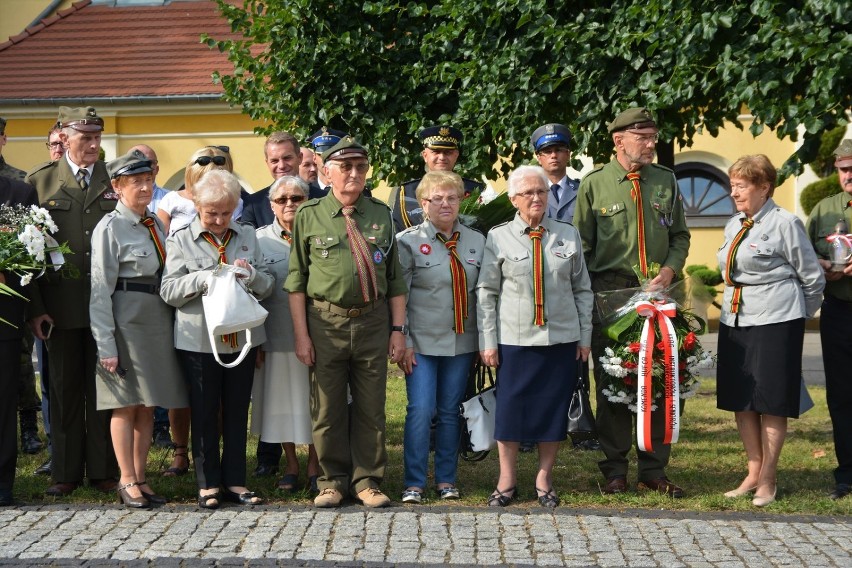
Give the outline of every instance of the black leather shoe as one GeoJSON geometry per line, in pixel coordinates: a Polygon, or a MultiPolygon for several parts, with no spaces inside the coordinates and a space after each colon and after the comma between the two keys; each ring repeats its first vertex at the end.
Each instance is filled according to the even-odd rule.
{"type": "Polygon", "coordinates": [[[56,497],[64,497],[70,495],[80,484],[76,482],[57,482],[45,491],[46,495],[56,497]]]}
{"type": "Polygon", "coordinates": [[[254,477],[267,477],[275,475],[278,473],[278,466],[275,464],[259,464],[254,471],[254,477]]]}
{"type": "Polygon", "coordinates": [[[138,485],[132,482],[127,484],[119,486],[117,489],[119,503],[123,504],[126,508],[137,509],[147,509],[151,507],[150,502],[145,497],[143,493],[140,497],[134,497],[129,494],[127,490],[132,487],[138,485]]]}
{"type": "Polygon", "coordinates": [[[586,451],[596,451],[601,449],[600,442],[596,439],[589,439],[575,442],[572,446],[576,449],[586,451]]]}
{"type": "Polygon", "coordinates": [[[833,500],[838,500],[844,498],[852,492],[852,485],[843,483],[838,483],[833,491],[829,494],[829,498],[833,500]]]}
{"type": "Polygon", "coordinates": [[[222,489],[222,495],[224,499],[238,504],[251,506],[252,505],[257,505],[262,504],[262,499],[253,492],[249,491],[237,493],[226,487],[222,489]]]}
{"type": "Polygon", "coordinates": [[[665,477],[661,477],[656,479],[641,481],[638,484],[638,489],[643,490],[648,490],[667,495],[673,498],[680,498],[684,497],[684,493],[683,489],[675,484],[665,477]]]}
{"type": "Polygon", "coordinates": [[[23,453],[30,454],[35,454],[39,452],[43,449],[44,445],[38,436],[37,432],[32,430],[28,430],[21,432],[21,449],[23,453]]]}
{"type": "Polygon", "coordinates": [[[50,476],[52,472],[52,460],[48,459],[36,469],[34,470],[34,474],[39,475],[43,475],[50,476]]]}

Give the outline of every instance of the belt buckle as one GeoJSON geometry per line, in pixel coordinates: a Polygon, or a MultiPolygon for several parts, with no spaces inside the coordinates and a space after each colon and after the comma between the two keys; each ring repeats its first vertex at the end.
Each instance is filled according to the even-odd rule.
{"type": "Polygon", "coordinates": [[[351,308],[347,310],[347,317],[354,318],[354,317],[358,317],[362,314],[362,309],[360,308],[351,308]]]}

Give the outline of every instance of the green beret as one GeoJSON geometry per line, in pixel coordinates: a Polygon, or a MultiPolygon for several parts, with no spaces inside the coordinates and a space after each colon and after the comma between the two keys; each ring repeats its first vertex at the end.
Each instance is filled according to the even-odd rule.
{"type": "Polygon", "coordinates": [[[633,131],[652,128],[656,129],[657,127],[653,114],[646,107],[634,107],[626,110],[619,114],[608,126],[608,132],[611,133],[627,130],[633,131]]]}
{"type": "Polygon", "coordinates": [[[322,158],[324,162],[331,160],[343,160],[351,158],[368,158],[367,150],[357,142],[350,136],[345,136],[336,144],[322,153],[322,158]]]}
{"type": "Polygon", "coordinates": [[[79,107],[75,108],[62,106],[59,109],[58,122],[62,128],[70,127],[81,132],[99,132],[103,130],[104,122],[102,118],[98,116],[94,107],[79,107]]]}
{"type": "Polygon", "coordinates": [[[131,175],[153,171],[151,166],[151,162],[143,153],[138,150],[134,150],[124,155],[119,157],[111,161],[106,165],[108,173],[111,179],[126,175],[131,175]]]}
{"type": "Polygon", "coordinates": [[[835,158],[835,167],[848,167],[852,166],[852,139],[843,139],[834,152],[835,158]]]}

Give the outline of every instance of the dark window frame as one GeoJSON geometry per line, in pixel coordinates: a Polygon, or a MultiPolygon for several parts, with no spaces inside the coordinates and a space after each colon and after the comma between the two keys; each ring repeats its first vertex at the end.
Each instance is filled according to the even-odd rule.
{"type": "Polygon", "coordinates": [[[691,204],[687,203],[684,196],[684,210],[688,227],[724,227],[728,220],[736,211],[733,200],[730,196],[730,182],[728,176],[717,168],[706,163],[695,161],[689,161],[676,165],[674,169],[675,176],[678,182],[688,178],[693,179],[693,185],[696,178],[707,181],[700,193],[699,203],[700,209],[696,212],[691,204]],[[729,214],[702,214],[700,210],[717,204],[726,198],[730,201],[731,209],[729,214]],[[708,193],[715,187],[721,187],[725,192],[725,196],[718,196],[708,203],[704,204],[704,199],[708,197],[708,193]]]}

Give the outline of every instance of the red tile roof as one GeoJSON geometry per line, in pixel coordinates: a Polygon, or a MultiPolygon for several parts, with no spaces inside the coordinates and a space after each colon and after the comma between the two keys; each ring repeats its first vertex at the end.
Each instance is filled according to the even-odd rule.
{"type": "Polygon", "coordinates": [[[120,6],[92,4],[90,0],[83,0],[0,44],[0,76],[6,79],[0,83],[0,101],[58,102],[69,100],[157,97],[217,98],[222,92],[221,85],[213,85],[211,74],[215,69],[229,74],[233,67],[224,54],[199,42],[201,33],[207,33],[218,39],[234,37],[227,22],[221,15],[212,0],[174,0],[167,5],[149,6],[120,6]]]}

